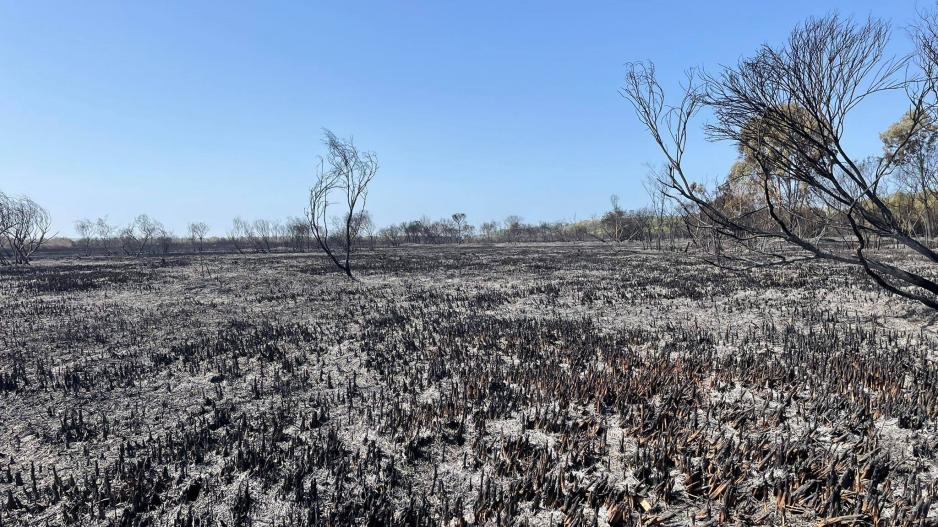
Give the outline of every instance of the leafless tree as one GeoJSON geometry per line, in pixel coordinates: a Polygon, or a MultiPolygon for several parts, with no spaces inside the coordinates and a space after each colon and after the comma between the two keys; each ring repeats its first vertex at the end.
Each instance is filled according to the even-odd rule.
{"type": "Polygon", "coordinates": [[[13,224],[13,205],[14,201],[4,193],[0,191],[0,265],[5,265],[9,264],[13,257],[12,250],[9,246],[8,241],[13,224]]]}
{"type": "Polygon", "coordinates": [[[414,220],[402,224],[402,230],[408,243],[416,243],[420,242],[424,229],[420,220],[414,220]]]}
{"type": "Polygon", "coordinates": [[[111,242],[115,232],[115,227],[109,224],[106,217],[100,217],[96,219],[94,226],[95,233],[103,250],[106,254],[110,254],[110,250],[111,242]]]}
{"type": "Polygon", "coordinates": [[[673,250],[674,239],[672,226],[670,222],[671,214],[669,214],[669,200],[667,194],[667,189],[662,183],[661,179],[654,173],[650,173],[643,183],[643,186],[649,199],[650,207],[650,211],[652,215],[652,224],[651,228],[654,236],[656,249],[661,251],[662,241],[666,231],[669,236],[671,241],[671,247],[673,250]]]}
{"type": "Polygon", "coordinates": [[[886,25],[874,20],[858,23],[833,16],[811,20],[796,28],[782,47],[763,46],[756,54],[715,75],[689,74],[682,99],[674,106],[668,106],[652,65],[637,63],[629,66],[623,92],[665,156],[666,166],[661,181],[695,224],[693,229],[714,235],[712,263],[736,270],[814,258],[860,266],[880,287],[938,310],[938,283],[911,269],[876,256],[869,250],[872,239],[890,239],[908,248],[931,264],[938,263],[938,254],[911,235],[886,198],[886,183],[912,136],[934,112],[934,63],[928,52],[935,48],[931,20],[918,32],[921,75],[908,75],[914,64],[910,57],[892,59],[884,53],[890,33],[886,25]],[[881,92],[906,92],[910,103],[908,132],[884,155],[868,165],[849,153],[843,139],[849,116],[858,105],[881,92]],[[685,172],[684,158],[690,120],[704,106],[714,113],[714,122],[706,127],[710,137],[735,143],[742,157],[737,177],[717,191],[709,190],[685,172]]]}
{"type": "Polygon", "coordinates": [[[174,236],[173,232],[169,229],[161,225],[160,226],[156,233],[155,240],[162,256],[168,255],[172,247],[174,236]]]}
{"type": "Polygon", "coordinates": [[[272,221],[273,242],[275,246],[284,245],[288,240],[290,234],[288,226],[278,220],[272,221]]]}
{"type": "Polygon", "coordinates": [[[86,218],[75,221],[75,229],[79,236],[79,243],[83,246],[85,255],[90,255],[95,231],[95,226],[93,221],[86,218]]]}
{"type": "MultiPolygon", "coordinates": [[[[353,240],[359,240],[373,236],[374,224],[370,214],[366,211],[360,211],[352,215],[351,222],[351,231],[353,240]]],[[[333,216],[330,221],[332,225],[333,232],[343,233],[346,226],[346,218],[338,216],[333,216]]]]}
{"type": "Polygon", "coordinates": [[[621,210],[619,197],[613,193],[610,197],[611,210],[604,214],[600,222],[604,232],[607,237],[618,243],[626,240],[625,225],[625,211],[621,210]]]}
{"type": "Polygon", "coordinates": [[[432,220],[429,216],[423,215],[417,222],[420,228],[420,240],[424,243],[437,244],[442,242],[443,232],[442,226],[439,222],[432,220]]]}
{"type": "Polygon", "coordinates": [[[464,222],[459,229],[459,238],[461,242],[464,241],[473,239],[476,235],[476,227],[468,222],[464,222]]]}
{"type": "Polygon", "coordinates": [[[353,225],[353,229],[356,233],[355,237],[358,239],[367,239],[372,249],[375,247],[375,224],[369,212],[367,211],[362,211],[354,215],[353,225]]]}
{"type": "Polygon", "coordinates": [[[0,263],[10,263],[28,265],[33,255],[47,240],[51,226],[51,216],[45,209],[28,197],[11,198],[0,192],[0,263]]]}
{"type": "Polygon", "coordinates": [[[457,242],[461,244],[466,236],[467,232],[466,214],[461,212],[457,212],[452,215],[451,218],[455,228],[456,232],[457,242]]]}
{"type": "Polygon", "coordinates": [[[204,222],[194,222],[188,224],[189,237],[194,249],[196,249],[199,253],[203,252],[204,244],[204,240],[209,230],[208,224],[204,222]]]}
{"type": "Polygon", "coordinates": [[[398,225],[390,225],[379,230],[378,235],[388,244],[393,247],[400,245],[403,231],[402,227],[398,225]]]}
{"type": "Polygon", "coordinates": [[[310,191],[307,217],[310,228],[318,244],[334,264],[344,271],[349,279],[353,278],[351,263],[351,253],[356,240],[360,233],[360,215],[364,210],[367,197],[368,187],[379,169],[375,153],[360,151],[351,140],[341,139],[326,129],[324,142],[327,148],[327,154],[320,164],[316,183],[310,191]],[[334,236],[330,236],[328,225],[330,220],[329,212],[330,196],[334,193],[342,195],[343,200],[340,211],[341,231],[334,236]]]}
{"type": "Polygon", "coordinates": [[[254,239],[253,226],[242,218],[239,216],[233,219],[231,229],[228,233],[229,240],[238,253],[243,253],[244,251],[241,243],[246,241],[252,244],[254,239]]]}
{"type": "Polygon", "coordinates": [[[480,231],[483,237],[488,240],[492,240],[498,232],[499,227],[498,222],[494,221],[490,221],[488,222],[483,222],[480,227],[480,231]]]}
{"type": "Polygon", "coordinates": [[[258,219],[253,222],[253,227],[250,232],[252,233],[251,239],[257,252],[266,253],[272,252],[272,239],[274,235],[274,224],[268,220],[264,219],[258,219]]]}
{"type": "Polygon", "coordinates": [[[298,252],[309,251],[310,235],[309,223],[304,219],[289,217],[286,223],[286,229],[293,251],[298,252]]]}
{"type": "Polygon", "coordinates": [[[517,215],[510,215],[504,219],[503,224],[506,238],[511,241],[519,237],[523,226],[523,219],[517,215]]]}
{"type": "Polygon", "coordinates": [[[153,244],[157,239],[162,237],[162,235],[165,230],[160,222],[151,218],[145,214],[141,214],[134,219],[128,226],[121,230],[120,234],[121,248],[125,254],[138,257],[142,256],[153,244]]]}

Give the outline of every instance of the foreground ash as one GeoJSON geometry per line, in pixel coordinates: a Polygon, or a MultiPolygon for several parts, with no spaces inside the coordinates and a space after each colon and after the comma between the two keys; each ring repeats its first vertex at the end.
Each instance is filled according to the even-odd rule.
{"type": "Polygon", "coordinates": [[[858,269],[812,264],[730,275],[681,253],[631,251],[609,245],[530,245],[379,249],[358,255],[358,281],[348,281],[321,256],[289,255],[176,257],[148,260],[47,260],[0,271],[0,515],[3,525],[455,525],[464,524],[591,525],[720,524],[902,524],[935,522],[938,385],[935,335],[925,308],[881,292],[858,269]]]}

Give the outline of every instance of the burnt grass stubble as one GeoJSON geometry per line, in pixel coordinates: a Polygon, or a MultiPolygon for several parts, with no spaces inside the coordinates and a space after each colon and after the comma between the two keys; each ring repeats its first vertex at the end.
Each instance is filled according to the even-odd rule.
{"type": "Polygon", "coordinates": [[[644,252],[597,245],[518,245],[387,249],[357,255],[358,282],[347,282],[318,255],[182,257],[155,260],[63,259],[0,272],[0,524],[9,525],[660,525],[709,524],[936,525],[938,465],[936,340],[927,311],[879,292],[857,270],[814,264],[742,274],[723,273],[682,254],[644,252]]]}

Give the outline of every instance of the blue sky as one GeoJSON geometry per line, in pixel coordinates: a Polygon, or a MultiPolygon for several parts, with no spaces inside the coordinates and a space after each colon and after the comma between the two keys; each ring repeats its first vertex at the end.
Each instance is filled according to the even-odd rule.
{"type": "MultiPolygon", "coordinates": [[[[660,161],[657,151],[618,92],[627,60],[653,59],[666,86],[673,87],[686,67],[702,66],[712,71],[753,52],[762,42],[779,43],[803,18],[833,12],[892,21],[895,52],[908,51],[907,27],[926,4],[909,1],[812,1],[782,2],[325,2],[0,2],[0,191],[31,196],[52,212],[58,232],[70,236],[76,218],[104,216],[122,226],[138,213],[148,213],[181,234],[189,221],[206,221],[217,236],[227,231],[233,217],[280,219],[302,215],[325,126],[376,153],[382,165],[367,204],[379,225],[427,215],[435,219],[462,210],[474,224],[515,213],[530,221],[591,217],[607,207],[609,194],[617,193],[626,206],[642,206],[646,164],[660,161]]],[[[902,100],[888,98],[860,110],[854,120],[865,133],[850,138],[857,151],[877,152],[877,132],[903,112],[902,100]]],[[[699,133],[692,138],[688,163],[701,180],[719,177],[734,159],[731,146],[708,144],[699,133]]]]}

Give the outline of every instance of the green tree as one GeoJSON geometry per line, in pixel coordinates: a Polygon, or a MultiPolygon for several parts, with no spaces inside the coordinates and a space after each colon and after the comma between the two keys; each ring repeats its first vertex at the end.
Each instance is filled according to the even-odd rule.
{"type": "Polygon", "coordinates": [[[899,186],[899,191],[909,195],[896,197],[897,204],[906,203],[911,210],[905,211],[905,216],[913,219],[921,227],[927,243],[934,236],[935,216],[934,206],[938,203],[938,147],[938,124],[932,116],[916,121],[911,114],[907,112],[880,135],[886,156],[893,156],[896,167],[895,179],[899,186]]]}

